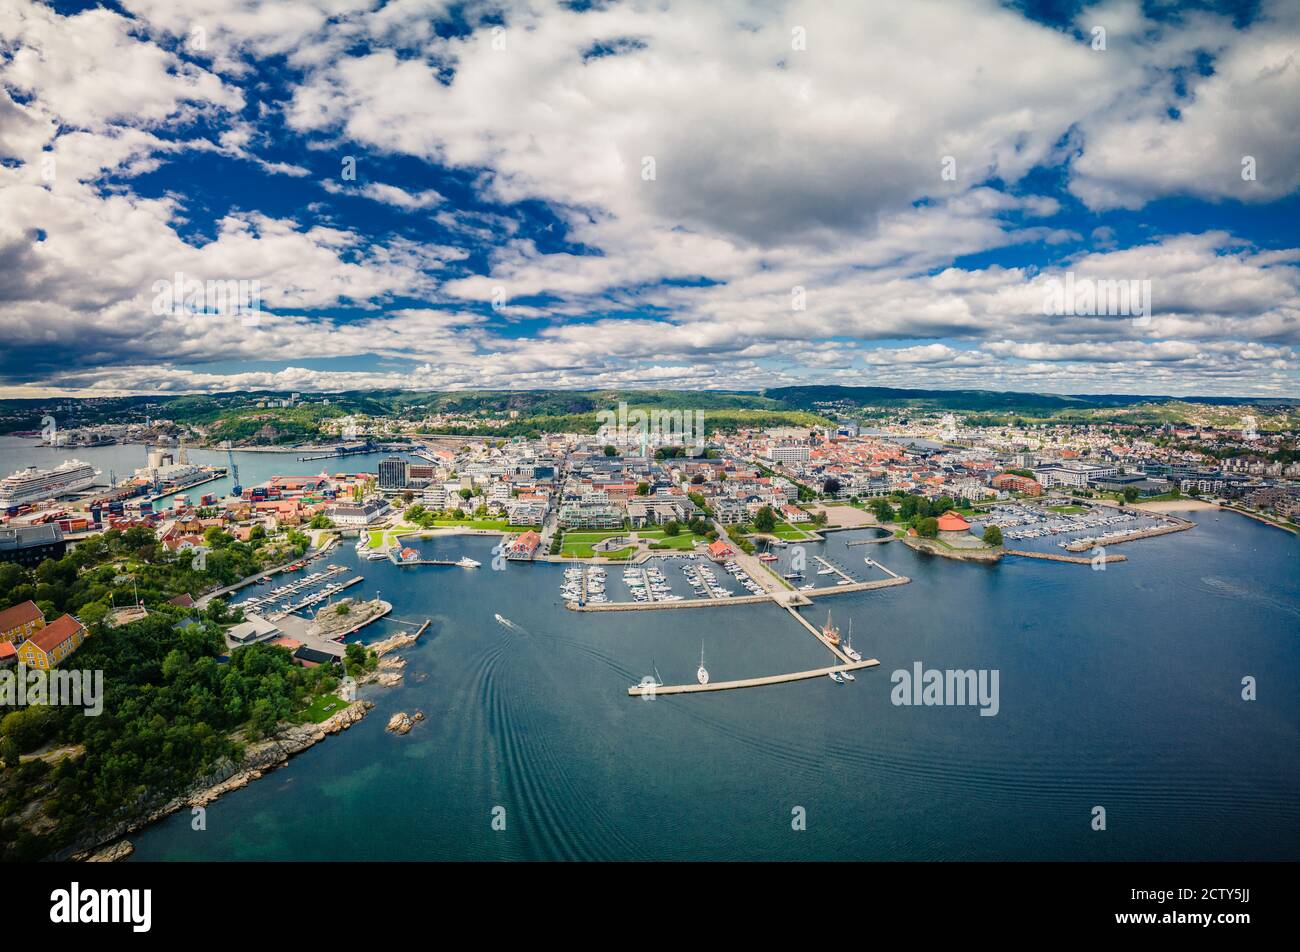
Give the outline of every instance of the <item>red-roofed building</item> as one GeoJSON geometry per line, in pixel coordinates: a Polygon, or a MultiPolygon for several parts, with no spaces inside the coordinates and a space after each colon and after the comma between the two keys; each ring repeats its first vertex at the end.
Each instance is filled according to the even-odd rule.
{"type": "Polygon", "coordinates": [[[1018,492],[1032,496],[1042,495],[1042,487],[1040,483],[1033,479],[1010,473],[1005,473],[994,477],[990,482],[992,488],[1014,492],[1018,492]]]}
{"type": "Polygon", "coordinates": [[[940,532],[968,532],[971,527],[970,523],[953,511],[950,511],[937,518],[938,528],[940,532]]]}
{"type": "Polygon", "coordinates": [[[716,561],[721,561],[729,557],[734,554],[734,550],[725,542],[720,539],[710,544],[708,548],[708,553],[710,557],[716,561]]]}
{"type": "Polygon", "coordinates": [[[17,648],[10,642],[0,642],[0,666],[10,665],[16,663],[17,653],[17,648]]]}
{"type": "Polygon", "coordinates": [[[13,642],[19,644],[46,625],[43,614],[33,601],[29,600],[0,612],[0,643],[13,642]]]}
{"type": "Polygon", "coordinates": [[[510,542],[506,552],[507,558],[515,560],[532,560],[542,539],[537,532],[529,530],[522,533],[510,542]]]}
{"type": "Polygon", "coordinates": [[[74,616],[65,614],[43,628],[33,636],[27,639],[18,650],[18,661],[29,668],[51,669],[74,652],[84,640],[85,628],[74,616]]]}

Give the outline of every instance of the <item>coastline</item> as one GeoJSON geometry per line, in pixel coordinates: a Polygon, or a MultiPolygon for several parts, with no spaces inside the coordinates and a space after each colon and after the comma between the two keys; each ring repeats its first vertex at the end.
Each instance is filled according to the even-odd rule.
{"type": "Polygon", "coordinates": [[[320,724],[294,724],[285,726],[273,736],[249,746],[240,762],[226,760],[206,776],[196,780],[180,794],[157,807],[145,810],[134,817],[87,834],[71,845],[47,857],[51,861],[91,861],[116,860],[130,855],[131,847],[125,836],[138,832],[185,807],[203,808],[227,793],[242,788],[271,770],[283,766],[295,755],[360,721],[374,705],[369,700],[357,700],[320,724]]]}

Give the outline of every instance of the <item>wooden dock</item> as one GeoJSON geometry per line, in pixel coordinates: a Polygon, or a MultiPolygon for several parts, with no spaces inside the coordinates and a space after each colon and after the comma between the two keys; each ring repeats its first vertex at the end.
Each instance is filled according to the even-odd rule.
{"type": "Polygon", "coordinates": [[[846,547],[873,544],[880,544],[895,541],[896,537],[893,534],[882,537],[862,540],[856,540],[845,543],[846,547]]]}
{"type": "Polygon", "coordinates": [[[854,671],[879,665],[878,659],[865,659],[860,662],[852,662],[805,671],[738,680],[697,684],[663,685],[645,686],[635,685],[628,688],[628,694],[632,696],[656,696],[729,690],[777,684],[828,676],[832,672],[854,671]]]}

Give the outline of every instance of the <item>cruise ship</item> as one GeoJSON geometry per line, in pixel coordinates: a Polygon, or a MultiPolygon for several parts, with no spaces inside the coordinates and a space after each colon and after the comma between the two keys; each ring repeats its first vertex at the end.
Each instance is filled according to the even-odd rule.
{"type": "Polygon", "coordinates": [[[14,473],[0,482],[0,508],[7,509],[58,497],[89,488],[100,473],[89,464],[75,459],[70,460],[51,470],[41,470],[34,466],[14,473]]]}

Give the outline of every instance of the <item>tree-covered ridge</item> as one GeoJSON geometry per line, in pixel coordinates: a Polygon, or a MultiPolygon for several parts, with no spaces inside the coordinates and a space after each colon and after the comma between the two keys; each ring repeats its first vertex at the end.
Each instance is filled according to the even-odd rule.
{"type": "Polygon", "coordinates": [[[199,594],[302,555],[309,541],[299,533],[240,542],[216,527],[206,530],[207,553],[200,563],[188,551],[173,552],[158,543],[151,528],[134,527],[124,531],[112,530],[82,541],[62,558],[46,560],[32,570],[13,563],[0,563],[0,609],[33,599],[50,620],[67,611],[87,625],[88,639],[61,667],[103,672],[104,710],[98,717],[86,717],[80,708],[0,705],[0,859],[36,859],[64,846],[86,830],[108,824],[176,793],[225,758],[238,758],[243,740],[264,737],[283,721],[299,720],[311,699],[338,686],[330,667],[306,669],[294,664],[287,649],[262,645],[236,648],[226,662],[222,627],[240,619],[241,613],[214,599],[203,613],[168,603],[179,594],[199,594]],[[149,616],[117,627],[110,624],[112,608],[133,605],[137,597],[149,616]],[[64,750],[52,766],[35,753],[64,750]]]}
{"type": "Polygon", "coordinates": [[[300,719],[310,698],[338,687],[335,673],[328,667],[306,669],[293,663],[289,650],[262,644],[236,648],[224,664],[217,660],[225,651],[219,621],[224,606],[218,600],[206,617],[179,609],[155,611],[138,621],[110,630],[99,624],[65,667],[103,671],[104,709],[98,717],[86,717],[80,708],[32,706],[19,710],[7,707],[0,722],[0,859],[35,860],[74,842],[80,834],[136,815],[140,810],[167,800],[226,759],[239,759],[244,741],[268,736],[281,721],[300,719]],[[22,752],[61,747],[80,748],[52,765],[37,757],[18,763],[22,752]]]}

